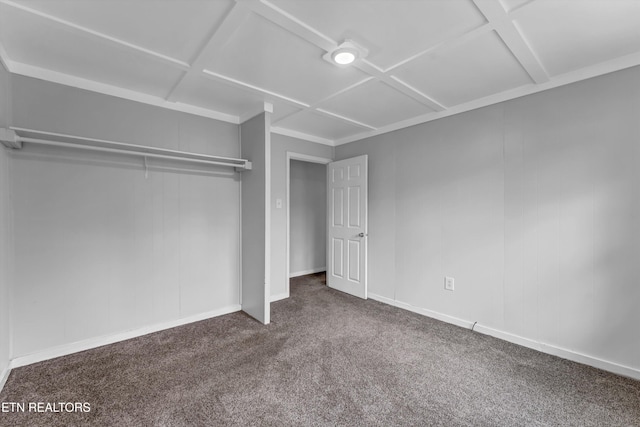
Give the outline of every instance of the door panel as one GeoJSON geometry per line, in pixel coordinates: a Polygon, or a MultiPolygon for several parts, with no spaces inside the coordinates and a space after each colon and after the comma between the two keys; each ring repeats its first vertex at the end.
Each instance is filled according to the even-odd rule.
{"type": "Polygon", "coordinates": [[[328,250],[327,259],[329,263],[327,279],[328,286],[347,293],[366,299],[367,295],[367,217],[368,212],[367,197],[367,155],[330,163],[328,166],[327,177],[329,193],[327,209],[329,213],[328,230],[328,250]]]}

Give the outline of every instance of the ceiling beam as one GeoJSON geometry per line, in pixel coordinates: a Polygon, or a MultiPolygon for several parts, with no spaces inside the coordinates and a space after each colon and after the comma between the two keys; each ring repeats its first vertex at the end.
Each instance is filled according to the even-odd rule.
{"type": "Polygon", "coordinates": [[[548,74],[539,60],[518,29],[510,16],[498,0],[473,0],[476,6],[486,18],[511,52],[531,78],[537,84],[545,83],[549,81],[548,74]]]}
{"type": "Polygon", "coordinates": [[[143,47],[91,29],[56,17],[52,15],[41,12],[10,0],[0,0],[1,3],[53,22],[61,25],[74,32],[91,36],[118,46],[133,50],[155,59],[183,70],[188,70],[190,65],[185,62],[143,47]]]}
{"type": "Polygon", "coordinates": [[[209,36],[191,62],[189,69],[181,76],[171,89],[166,96],[166,101],[175,102],[179,99],[188,83],[199,78],[207,65],[211,63],[222,48],[249,15],[250,11],[240,3],[235,3],[231,10],[227,14],[220,25],[213,29],[209,36]]]}

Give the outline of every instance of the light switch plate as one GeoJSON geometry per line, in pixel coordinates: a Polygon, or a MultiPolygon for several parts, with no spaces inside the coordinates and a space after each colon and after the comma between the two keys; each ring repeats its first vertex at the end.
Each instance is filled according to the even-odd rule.
{"type": "Polygon", "coordinates": [[[277,199],[276,200],[276,207],[277,209],[281,209],[283,205],[282,201],[283,200],[279,198],[277,199]]]}

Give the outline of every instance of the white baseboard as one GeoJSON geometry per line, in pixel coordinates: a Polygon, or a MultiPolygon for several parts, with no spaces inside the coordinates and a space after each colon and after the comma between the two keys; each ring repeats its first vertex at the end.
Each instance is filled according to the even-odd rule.
{"type": "Polygon", "coordinates": [[[410,304],[384,297],[376,294],[368,293],[368,298],[410,311],[448,323],[450,323],[461,327],[470,329],[473,323],[465,320],[426,309],[414,306],[410,304]]]}
{"type": "MultiPolygon", "coordinates": [[[[544,343],[517,335],[478,324],[475,325],[474,331],[542,352],[556,356],[579,363],[638,380],[640,380],[640,369],[633,368],[580,353],[567,349],[544,343]]],[[[415,306],[375,294],[369,293],[368,297],[374,300],[452,324],[469,329],[473,326],[474,322],[469,321],[415,306]]]]}
{"type": "Polygon", "coordinates": [[[272,295],[270,301],[273,302],[274,302],[288,298],[290,296],[288,292],[283,292],[285,293],[275,294],[277,295],[272,295]]]}
{"type": "Polygon", "coordinates": [[[0,375],[0,393],[5,385],[11,371],[11,363],[9,363],[3,370],[1,374],[0,375]]]}
{"type": "Polygon", "coordinates": [[[239,311],[241,310],[241,305],[234,305],[187,317],[140,328],[134,330],[102,336],[59,346],[12,359],[10,367],[14,368],[23,366],[90,349],[118,342],[183,325],[239,311]]]}
{"type": "Polygon", "coordinates": [[[313,274],[326,271],[326,267],[320,267],[318,268],[295,272],[289,274],[289,278],[297,277],[310,274],[313,274]]]}

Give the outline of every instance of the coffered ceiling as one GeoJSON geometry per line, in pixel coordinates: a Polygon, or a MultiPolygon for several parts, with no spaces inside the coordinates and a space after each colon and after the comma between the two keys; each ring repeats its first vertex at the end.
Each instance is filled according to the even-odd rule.
{"type": "Polygon", "coordinates": [[[265,108],[273,110],[273,132],[334,145],[450,115],[640,64],[640,0],[10,0],[0,0],[0,59],[11,72],[240,124],[265,108]],[[338,67],[322,58],[347,39],[367,49],[368,54],[349,67],[338,67]]]}

